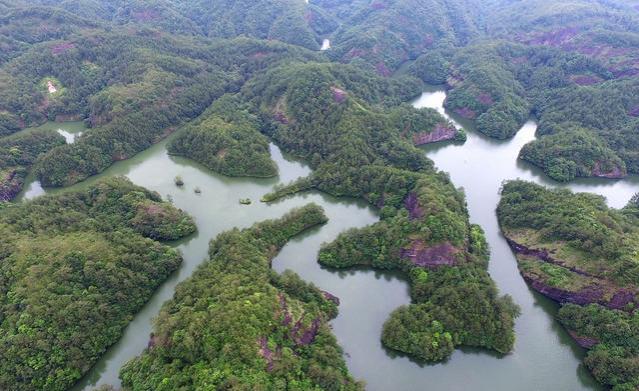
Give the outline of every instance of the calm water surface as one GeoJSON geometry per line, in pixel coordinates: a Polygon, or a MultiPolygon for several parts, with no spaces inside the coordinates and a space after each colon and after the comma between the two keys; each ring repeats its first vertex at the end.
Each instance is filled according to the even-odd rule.
{"type": "Polygon", "coordinates": [[[67,143],[74,143],[76,139],[84,133],[87,129],[83,121],[61,122],[54,122],[50,121],[38,127],[27,128],[13,134],[8,137],[14,137],[18,135],[26,134],[38,130],[55,131],[64,137],[67,143]]]}
{"type": "MultiPolygon", "coordinates": [[[[336,272],[321,268],[315,260],[321,243],[330,241],[347,228],[367,226],[378,220],[376,213],[361,201],[335,198],[319,193],[307,193],[267,205],[257,201],[276,184],[288,182],[310,172],[308,167],[283,155],[276,146],[271,145],[272,156],[279,166],[280,177],[271,179],[230,178],[216,174],[189,160],[169,156],[166,152],[166,140],[128,160],[116,163],[102,174],[68,189],[46,191],[52,193],[85,187],[105,176],[125,175],[135,183],[172,198],[175,205],[194,216],[199,233],[174,244],[183,254],[184,262],[178,271],[165,282],[127,328],[121,340],[111,348],[74,390],[87,390],[102,384],[119,385],[118,373],[123,363],[141,353],[147,344],[153,321],[163,302],[171,298],[176,284],[190,276],[198,265],[206,259],[209,239],[233,227],[247,227],[258,221],[279,217],[294,207],[314,202],[323,206],[330,220],[328,224],[309,231],[289,242],[274,260],[273,267],[278,271],[292,269],[305,279],[341,298],[340,314],[332,323],[334,333],[345,352],[349,368],[356,378],[365,380],[369,390],[591,390],[599,388],[580,364],[584,351],[574,344],[564,331],[553,319],[556,305],[528,289],[517,271],[515,259],[499,233],[494,212],[501,183],[504,179],[521,178],[551,185],[537,170],[517,161],[517,154],[522,145],[534,138],[535,124],[529,121],[513,140],[502,142],[488,139],[468,129],[468,140],[465,145],[441,144],[423,149],[441,170],[450,172],[454,184],[465,188],[472,221],[483,225],[492,250],[490,271],[503,293],[510,293],[524,312],[517,322],[517,342],[513,353],[504,357],[473,349],[457,350],[447,362],[433,365],[418,363],[383,349],[380,339],[382,325],[392,310],[410,301],[407,284],[395,274],[361,270],[336,272]],[[186,185],[179,189],[172,181],[177,174],[183,177],[186,185]],[[250,206],[239,205],[238,199],[248,197],[255,201],[250,206]],[[196,186],[203,190],[201,194],[193,193],[196,186]]],[[[622,206],[639,187],[639,181],[634,178],[622,181],[580,181],[569,186],[575,190],[596,192],[607,196],[612,206],[622,206]]],[[[443,111],[444,92],[434,89],[425,93],[413,103],[419,107],[433,107],[443,111]]],[[[46,192],[32,178],[19,199],[29,199],[46,192]]]]}
{"type": "MultiPolygon", "coordinates": [[[[150,301],[135,317],[118,343],[111,347],[84,379],[76,385],[75,390],[88,390],[103,384],[119,385],[118,372],[125,362],[141,353],[147,345],[153,319],[164,302],[172,297],[177,284],[190,276],[198,265],[206,259],[209,240],[218,234],[234,227],[248,227],[256,222],[281,216],[292,208],[314,202],[323,206],[330,220],[327,224],[307,232],[286,246],[275,263],[278,270],[283,270],[286,263],[295,271],[312,272],[311,277],[306,273],[299,273],[317,285],[343,298],[340,317],[334,322],[347,332],[363,332],[354,328],[371,329],[367,334],[370,338],[359,339],[366,353],[367,345],[374,350],[381,350],[379,339],[381,323],[392,309],[409,302],[407,284],[393,275],[366,271],[342,273],[321,270],[316,262],[320,243],[331,241],[343,230],[353,227],[361,227],[377,222],[378,216],[364,202],[350,199],[337,199],[321,193],[307,193],[268,205],[259,202],[260,197],[270,191],[275,184],[292,180],[310,173],[310,168],[283,155],[276,146],[271,145],[271,153],[279,168],[279,178],[267,179],[231,178],[216,174],[197,164],[186,159],[169,156],[166,151],[166,140],[128,160],[116,163],[102,174],[69,188],[45,190],[32,177],[18,199],[29,199],[45,193],[56,193],[83,188],[106,176],[125,175],[135,183],[158,192],[165,197],[170,196],[176,206],[194,216],[198,229],[197,234],[174,244],[183,254],[184,262],[175,274],[159,288],[150,301]],[[172,179],[177,175],[181,175],[185,183],[181,189],[175,186],[172,179]],[[362,324],[361,319],[379,318],[379,325],[362,324]],[[384,302],[384,306],[372,307],[367,301],[373,298],[384,302]],[[250,206],[240,205],[239,199],[248,197],[254,201],[250,206]],[[203,193],[195,194],[194,188],[199,187],[203,193]]],[[[350,338],[345,334],[342,339],[350,338]]]]}

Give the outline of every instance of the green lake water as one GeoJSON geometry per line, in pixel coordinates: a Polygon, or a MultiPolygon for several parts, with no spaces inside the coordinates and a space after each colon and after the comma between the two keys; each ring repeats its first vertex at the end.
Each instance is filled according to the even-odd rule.
{"type": "MultiPolygon", "coordinates": [[[[280,177],[269,179],[231,178],[216,174],[189,160],[167,155],[166,140],[126,161],[118,162],[103,173],[71,188],[45,191],[52,193],[83,188],[105,176],[125,175],[135,183],[172,198],[175,205],[193,216],[199,229],[195,235],[174,244],[183,254],[184,263],[159,289],[126,329],[120,341],[112,346],[74,390],[88,390],[102,384],[119,385],[118,373],[123,363],[141,353],[147,345],[153,319],[163,302],[171,298],[176,284],[190,276],[198,265],[205,260],[210,239],[232,227],[247,227],[261,220],[279,217],[294,207],[314,202],[324,207],[330,220],[328,224],[309,231],[289,242],[274,260],[273,267],[278,271],[292,269],[304,279],[341,298],[340,314],[332,323],[333,331],[344,350],[349,368],[356,378],[364,380],[369,390],[594,390],[599,388],[580,363],[584,353],[553,318],[557,308],[555,304],[530,290],[519,275],[514,257],[498,230],[495,212],[501,182],[506,179],[522,178],[553,186],[558,185],[544,178],[539,171],[515,159],[521,146],[534,138],[535,122],[529,121],[511,141],[497,141],[481,136],[467,124],[468,140],[464,145],[440,144],[424,147],[425,153],[434,160],[439,169],[449,172],[454,183],[465,190],[472,222],[479,223],[485,229],[492,252],[490,272],[502,292],[511,294],[522,309],[522,316],[516,321],[517,341],[513,354],[501,356],[477,349],[458,349],[447,362],[431,365],[416,362],[383,348],[380,341],[381,327],[392,310],[410,301],[407,284],[396,275],[368,270],[334,271],[322,269],[316,261],[320,243],[332,241],[342,230],[371,224],[378,220],[377,213],[361,201],[335,198],[316,192],[302,194],[268,205],[258,201],[278,183],[285,183],[311,172],[307,166],[282,154],[276,146],[271,145],[271,153],[279,168],[280,177]],[[173,177],[181,175],[186,185],[180,188],[174,186],[173,177]],[[239,198],[252,198],[252,205],[239,205],[239,198]],[[201,195],[194,192],[195,186],[202,190],[201,195]]],[[[621,181],[599,180],[578,181],[568,186],[579,191],[591,191],[607,196],[612,206],[621,207],[639,188],[639,182],[635,177],[621,181]]],[[[413,103],[419,107],[434,107],[443,112],[444,90],[431,89],[413,103]]],[[[19,199],[28,199],[46,193],[31,177],[19,199]]],[[[72,132],[64,123],[47,126],[72,132]]]]}
{"type": "Polygon", "coordinates": [[[35,131],[40,130],[53,131],[58,133],[64,137],[67,143],[72,143],[86,131],[86,127],[83,121],[63,122],[51,122],[51,121],[37,127],[27,128],[13,134],[8,137],[14,137],[18,135],[26,134],[35,131]]]}

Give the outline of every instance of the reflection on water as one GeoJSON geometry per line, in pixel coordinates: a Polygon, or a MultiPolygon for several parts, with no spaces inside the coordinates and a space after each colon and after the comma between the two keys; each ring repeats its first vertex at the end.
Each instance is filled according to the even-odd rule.
{"type": "MultiPolygon", "coordinates": [[[[14,137],[18,135],[28,134],[34,131],[44,130],[49,131],[54,131],[63,136],[68,144],[74,143],[87,129],[83,121],[61,122],[51,122],[51,121],[37,127],[27,128],[15,133],[9,137],[14,137]]],[[[45,194],[45,190],[41,186],[40,182],[35,179],[33,175],[30,175],[26,180],[25,186],[20,194],[16,198],[17,201],[24,199],[30,199],[45,194]]]]}
{"type": "Polygon", "coordinates": [[[489,138],[475,131],[471,123],[444,110],[443,105],[446,94],[442,88],[432,88],[412,103],[417,107],[432,107],[467,130],[468,138],[466,144],[432,144],[422,148],[440,170],[448,172],[454,184],[463,188],[466,194],[471,221],[480,224],[484,229],[491,248],[491,259],[489,270],[501,291],[512,295],[522,309],[522,314],[516,325],[517,340],[514,353],[500,360],[501,373],[496,372],[492,375],[505,379],[510,378],[514,388],[518,377],[520,382],[518,389],[542,390],[561,389],[595,389],[599,387],[580,364],[585,351],[576,345],[554,318],[557,308],[556,304],[528,288],[518,272],[515,258],[500,233],[495,213],[502,181],[519,178],[548,186],[569,188],[575,191],[587,191],[605,196],[609,204],[614,207],[622,207],[639,188],[639,179],[633,176],[623,180],[591,179],[582,179],[566,184],[560,184],[546,177],[541,170],[517,158],[520,150],[525,144],[535,139],[536,124],[533,120],[527,121],[513,139],[502,141],[489,138]]]}
{"type": "Polygon", "coordinates": [[[443,106],[446,94],[442,88],[433,87],[425,92],[413,102],[415,107],[431,107],[443,114],[458,126],[468,130],[468,141],[464,144],[433,144],[422,147],[429,157],[436,162],[438,168],[450,173],[456,185],[466,188],[473,185],[473,192],[480,187],[484,190],[491,189],[488,193],[495,193],[502,181],[517,178],[535,182],[550,187],[568,188],[577,192],[590,192],[605,196],[610,206],[618,208],[623,207],[635,193],[639,191],[639,177],[633,176],[619,180],[600,178],[581,178],[566,184],[557,182],[547,177],[541,169],[517,158],[522,146],[535,139],[536,123],[532,120],[528,121],[511,140],[497,140],[476,132],[471,122],[446,111],[443,106]]]}
{"type": "MultiPolygon", "coordinates": [[[[167,154],[164,141],[128,160],[119,162],[100,175],[67,189],[55,189],[47,192],[55,193],[83,188],[106,176],[125,175],[135,183],[160,193],[163,197],[172,199],[175,205],[194,216],[199,231],[192,236],[174,244],[183,253],[184,263],[158,290],[144,308],[134,318],[125,331],[120,341],[109,349],[92,370],[76,385],[75,390],[88,390],[103,384],[119,385],[118,372],[125,362],[140,354],[147,345],[149,335],[152,329],[152,320],[158,313],[162,304],[172,297],[176,285],[190,276],[198,265],[206,259],[209,240],[224,231],[236,227],[250,227],[254,222],[280,217],[292,208],[314,202],[324,207],[330,220],[328,224],[306,233],[294,240],[300,247],[295,253],[295,260],[300,264],[316,264],[317,250],[320,243],[332,240],[339,232],[350,227],[361,227],[377,221],[376,215],[364,202],[348,199],[337,199],[320,193],[307,193],[271,204],[255,202],[250,205],[239,205],[239,198],[258,200],[278,182],[288,182],[311,172],[309,168],[285,155],[275,146],[271,144],[271,154],[279,168],[279,177],[265,179],[231,178],[216,174],[193,162],[179,157],[172,157],[167,154]],[[179,174],[186,183],[181,187],[175,186],[172,179],[179,174]],[[193,192],[196,187],[201,189],[200,195],[193,192]]],[[[333,286],[328,282],[347,278],[336,273],[321,271],[322,279],[316,284],[330,291],[333,286]]],[[[396,279],[400,300],[395,306],[408,301],[405,284],[396,279]]],[[[359,273],[362,284],[369,285],[368,281],[376,281],[379,277],[372,273],[359,273]]],[[[31,193],[27,191],[23,198],[29,198],[31,193]]],[[[334,290],[347,296],[346,291],[334,290]]],[[[372,340],[377,343],[379,334],[372,340]]]]}
{"type": "Polygon", "coordinates": [[[39,131],[43,130],[48,131],[55,131],[64,137],[67,143],[71,143],[75,142],[77,138],[81,136],[87,129],[83,121],[57,122],[49,121],[40,126],[22,129],[8,137],[14,137],[20,135],[28,134],[35,131],[39,131]]]}
{"type": "MultiPolygon", "coordinates": [[[[511,294],[522,307],[523,314],[517,323],[517,342],[514,353],[503,357],[478,349],[456,350],[448,361],[432,365],[417,363],[383,348],[380,341],[381,329],[391,311],[410,301],[407,284],[397,275],[366,270],[331,271],[323,268],[315,261],[322,242],[330,242],[344,229],[367,226],[378,220],[376,214],[363,202],[350,199],[338,199],[319,193],[305,193],[268,205],[258,202],[245,206],[238,203],[239,198],[258,200],[277,183],[290,181],[311,172],[308,167],[282,154],[278,148],[271,144],[271,153],[280,170],[280,177],[268,179],[230,178],[216,174],[189,160],[166,154],[166,140],[126,161],[117,162],[102,174],[70,188],[83,188],[106,176],[125,175],[135,183],[170,197],[177,206],[194,216],[198,229],[197,234],[174,244],[184,255],[184,264],[160,288],[126,329],[122,339],[107,352],[74,390],[90,389],[101,384],[119,385],[118,373],[123,363],[141,353],[146,346],[152,323],[163,302],[172,297],[176,284],[190,276],[198,265],[206,258],[209,240],[218,234],[233,227],[247,227],[258,221],[281,216],[293,207],[314,202],[324,207],[330,220],[327,224],[304,233],[287,244],[273,262],[274,270],[292,269],[304,279],[340,297],[339,315],[332,323],[333,331],[345,352],[348,367],[356,378],[364,380],[369,390],[469,390],[557,390],[598,389],[589,375],[579,366],[583,353],[552,318],[557,305],[529,290],[519,275],[511,252],[499,234],[494,213],[501,180],[526,175],[541,180],[535,170],[515,163],[519,147],[534,137],[535,124],[529,121],[513,140],[500,143],[469,131],[467,143],[462,146],[441,144],[424,148],[439,168],[450,172],[454,183],[465,187],[472,221],[483,225],[492,249],[490,271],[502,291],[511,294]],[[182,176],[186,185],[177,188],[172,181],[176,175],[182,176]],[[194,192],[195,186],[202,190],[201,195],[194,192]]],[[[441,108],[445,93],[423,94],[418,104],[441,108]]],[[[32,180],[22,197],[28,199],[44,191],[32,180]]],[[[51,193],[62,192],[70,189],[55,189],[51,193]]],[[[609,186],[602,183],[594,186],[609,186]]]]}
{"type": "Polygon", "coordinates": [[[45,194],[45,191],[40,182],[32,176],[28,177],[22,193],[16,198],[18,201],[22,199],[28,200],[45,194]]]}

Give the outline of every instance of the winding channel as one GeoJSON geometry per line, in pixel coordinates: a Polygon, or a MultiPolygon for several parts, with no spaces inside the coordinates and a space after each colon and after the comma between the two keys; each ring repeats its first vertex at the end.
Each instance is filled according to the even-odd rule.
{"type": "MultiPolygon", "coordinates": [[[[142,352],[148,341],[153,319],[163,302],[171,298],[177,284],[190,276],[198,265],[206,259],[209,240],[224,231],[236,227],[247,227],[258,221],[279,217],[292,208],[313,202],[325,207],[330,223],[295,238],[287,244],[273,262],[275,271],[294,270],[304,279],[338,296],[341,300],[339,316],[332,322],[334,333],[345,351],[347,363],[354,377],[364,380],[369,390],[466,390],[470,389],[503,390],[595,390],[600,389],[580,363],[584,353],[553,318],[557,305],[528,289],[518,272],[515,259],[498,229],[495,210],[499,197],[499,189],[503,180],[520,178],[551,186],[559,186],[542,175],[539,170],[517,160],[517,154],[524,144],[534,139],[536,124],[529,120],[512,140],[496,141],[474,132],[472,127],[443,110],[444,89],[431,88],[413,102],[414,106],[435,108],[467,130],[468,140],[464,145],[438,144],[425,147],[424,151],[442,171],[449,172],[454,183],[465,189],[471,221],[484,227],[492,251],[490,272],[502,292],[512,295],[523,311],[516,325],[517,342],[513,354],[500,356],[476,349],[457,350],[447,362],[431,365],[418,363],[382,348],[380,337],[383,323],[394,309],[410,301],[407,284],[395,274],[361,270],[335,272],[321,268],[316,260],[321,243],[330,241],[346,229],[369,225],[378,220],[377,213],[360,200],[338,199],[319,193],[306,193],[268,205],[258,202],[245,206],[238,204],[238,199],[248,197],[256,201],[278,183],[285,183],[311,172],[308,167],[282,154],[276,146],[271,145],[271,153],[279,168],[280,177],[271,179],[229,178],[216,174],[189,160],[170,156],[166,153],[166,140],[126,161],[118,162],[101,174],[70,188],[45,191],[51,193],[83,188],[106,176],[125,175],[137,184],[171,197],[175,205],[194,216],[198,229],[197,234],[174,244],[183,254],[184,264],[158,290],[144,308],[133,319],[119,342],[110,348],[73,390],[88,390],[103,384],[119,385],[118,372],[124,363],[142,352]],[[186,186],[178,189],[172,181],[177,174],[183,177],[186,186]],[[202,190],[201,195],[194,192],[196,186],[202,190]]],[[[588,191],[606,196],[611,206],[622,207],[639,188],[639,178],[632,177],[621,181],[601,180],[580,180],[566,186],[576,191],[588,191]]],[[[18,199],[30,199],[46,192],[32,179],[18,199]]]]}

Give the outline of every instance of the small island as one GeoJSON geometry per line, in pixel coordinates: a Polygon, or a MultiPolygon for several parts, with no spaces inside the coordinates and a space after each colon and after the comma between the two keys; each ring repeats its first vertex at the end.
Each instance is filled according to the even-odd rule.
{"type": "Polygon", "coordinates": [[[179,175],[174,178],[174,182],[176,186],[181,187],[184,185],[184,182],[181,176],[180,177],[179,175]]]}

